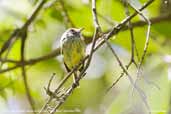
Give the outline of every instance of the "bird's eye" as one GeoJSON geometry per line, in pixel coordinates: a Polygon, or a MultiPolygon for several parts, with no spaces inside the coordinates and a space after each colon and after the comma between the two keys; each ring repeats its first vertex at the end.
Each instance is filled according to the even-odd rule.
{"type": "Polygon", "coordinates": [[[76,33],[75,32],[72,28],[71,31],[72,33],[76,33]]]}

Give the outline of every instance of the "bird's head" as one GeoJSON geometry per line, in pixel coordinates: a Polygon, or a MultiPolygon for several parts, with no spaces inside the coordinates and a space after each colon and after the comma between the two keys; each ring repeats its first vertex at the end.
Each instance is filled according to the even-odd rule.
{"type": "Polygon", "coordinates": [[[73,38],[77,37],[80,38],[81,36],[81,31],[85,28],[76,29],[78,28],[71,28],[66,31],[66,36],[69,38],[73,38]]]}

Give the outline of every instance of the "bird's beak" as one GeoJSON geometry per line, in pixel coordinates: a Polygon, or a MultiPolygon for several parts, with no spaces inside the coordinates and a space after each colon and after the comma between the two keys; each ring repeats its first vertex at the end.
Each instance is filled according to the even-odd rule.
{"type": "Polygon", "coordinates": [[[84,29],[85,28],[82,28],[78,29],[78,32],[81,33],[84,29]]]}

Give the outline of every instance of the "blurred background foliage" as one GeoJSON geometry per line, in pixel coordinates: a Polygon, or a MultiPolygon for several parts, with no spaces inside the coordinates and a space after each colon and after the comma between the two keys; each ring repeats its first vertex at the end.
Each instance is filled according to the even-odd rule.
{"type": "MultiPolygon", "coordinates": [[[[122,71],[109,49],[104,44],[95,54],[86,76],[80,83],[80,88],[76,89],[73,93],[61,108],[61,110],[67,110],[57,113],[64,114],[73,114],[77,113],[84,114],[120,114],[118,113],[127,114],[146,114],[147,110],[141,99],[135,90],[132,94],[132,86],[126,76],[122,78],[119,82],[110,92],[106,94],[106,90],[118,77],[122,71]],[[75,110],[79,112],[68,112],[66,111],[75,110]]],[[[166,114],[170,107],[171,87],[171,18],[170,21],[160,21],[156,24],[152,25],[150,43],[146,58],[143,67],[142,78],[138,79],[138,84],[144,91],[148,97],[148,101],[151,108],[152,114],[166,114]],[[157,89],[154,84],[158,86],[161,89],[157,89]]],[[[36,19],[30,27],[26,44],[26,58],[29,59],[39,57],[47,54],[59,46],[59,40],[61,35],[66,29],[59,2],[49,6],[52,0],[48,0],[36,19]]],[[[52,73],[57,73],[56,77],[53,83],[52,89],[56,87],[59,82],[66,73],[60,57],[56,57],[45,61],[42,61],[37,64],[26,67],[28,75],[28,82],[31,89],[31,93],[35,102],[37,109],[40,109],[43,105],[47,96],[44,90],[44,86],[46,86],[52,73]]],[[[4,73],[0,73],[0,114],[9,113],[12,111],[27,110],[30,108],[26,98],[20,68],[4,73]]],[[[7,40],[14,29],[22,26],[38,1],[39,0],[0,0],[0,47],[7,40]]],[[[92,36],[94,29],[91,11],[91,1],[87,0],[64,0],[65,6],[68,12],[68,14],[72,22],[77,28],[84,27],[83,36],[92,36]]],[[[99,16],[100,21],[103,31],[106,31],[110,29],[125,18],[125,11],[123,5],[120,0],[97,0],[97,9],[98,13],[108,19],[112,24],[107,23],[104,19],[99,16]]],[[[119,33],[118,35],[113,37],[110,41],[113,47],[117,52],[122,61],[125,65],[129,62],[131,55],[131,48],[130,33],[128,30],[119,33]]],[[[150,18],[160,16],[171,13],[171,1],[167,0],[156,0],[145,10],[145,14],[150,18]]],[[[136,44],[139,54],[142,55],[146,36],[147,26],[142,26],[134,28],[134,32],[136,44]]],[[[20,59],[20,48],[21,44],[19,39],[11,48],[8,58],[18,60],[20,59]]],[[[134,79],[136,78],[136,69],[134,65],[132,65],[129,71],[134,79]]],[[[131,21],[136,22],[143,19],[137,16],[131,21]]],[[[13,65],[9,63],[2,65],[2,69],[13,65]]],[[[144,3],[148,0],[139,0],[140,3],[144,3]]],[[[133,12],[134,11],[131,7],[129,11],[133,12]]],[[[21,114],[21,112],[15,112],[15,114],[21,114]]]]}

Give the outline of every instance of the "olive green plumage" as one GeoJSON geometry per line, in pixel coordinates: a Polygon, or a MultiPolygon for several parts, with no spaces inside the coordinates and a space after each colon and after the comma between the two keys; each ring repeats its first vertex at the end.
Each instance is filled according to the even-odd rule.
{"type": "Polygon", "coordinates": [[[86,46],[84,40],[82,39],[81,32],[82,29],[71,28],[67,30],[65,31],[67,32],[64,32],[61,38],[61,43],[60,41],[61,47],[61,52],[63,56],[64,63],[67,70],[68,71],[69,71],[73,68],[80,63],[80,62],[85,56],[85,52],[86,46]]]}

